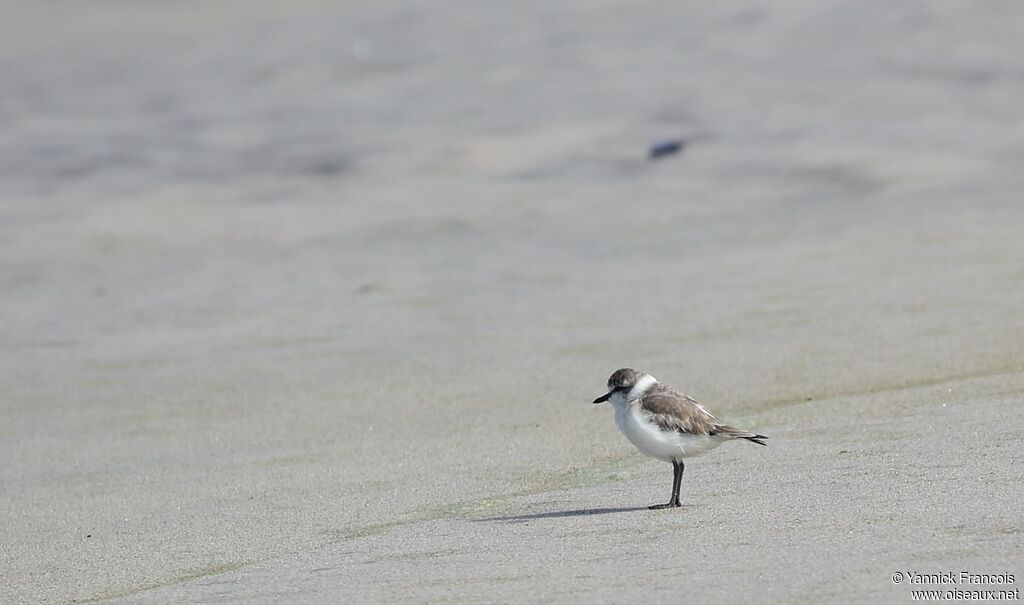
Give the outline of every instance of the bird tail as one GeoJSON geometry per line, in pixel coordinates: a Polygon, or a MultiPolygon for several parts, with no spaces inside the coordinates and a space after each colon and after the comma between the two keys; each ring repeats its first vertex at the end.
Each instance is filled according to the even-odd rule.
{"type": "Polygon", "coordinates": [[[758,434],[754,434],[756,435],[742,437],[742,438],[752,442],[764,446],[768,445],[763,440],[769,437],[764,435],[758,434]]]}
{"type": "Polygon", "coordinates": [[[717,432],[726,435],[731,438],[744,439],[763,446],[768,445],[763,440],[768,439],[768,436],[747,431],[726,425],[722,425],[716,428],[717,432]]]}

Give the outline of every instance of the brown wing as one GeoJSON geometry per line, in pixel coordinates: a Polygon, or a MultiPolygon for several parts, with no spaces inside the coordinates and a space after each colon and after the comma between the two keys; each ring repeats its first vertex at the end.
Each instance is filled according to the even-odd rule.
{"type": "Polygon", "coordinates": [[[690,397],[679,392],[670,386],[658,383],[649,388],[639,401],[641,408],[649,414],[652,421],[659,425],[663,430],[677,430],[681,432],[700,435],[715,435],[721,423],[698,402],[690,397]]]}
{"type": "Polygon", "coordinates": [[[664,430],[676,430],[684,433],[709,436],[720,435],[730,438],[746,439],[762,445],[766,436],[733,427],[722,422],[709,412],[696,400],[679,392],[670,386],[659,383],[650,387],[640,400],[641,408],[649,414],[652,421],[664,430]]]}

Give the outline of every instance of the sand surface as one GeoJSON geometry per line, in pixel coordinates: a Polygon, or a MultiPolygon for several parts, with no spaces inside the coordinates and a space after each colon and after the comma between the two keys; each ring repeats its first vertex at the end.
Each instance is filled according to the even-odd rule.
{"type": "Polygon", "coordinates": [[[1022,581],[1024,374],[1024,4],[907,2],[729,4],[648,2],[396,3],[146,3],[114,0],[98,4],[0,3],[0,293],[0,602],[214,602],[631,601],[910,602],[910,586],[892,583],[895,571],[1013,573],[1022,581]],[[771,435],[770,448],[733,443],[687,465],[681,510],[651,512],[641,507],[668,498],[670,467],[638,456],[613,425],[610,408],[589,405],[612,370],[628,364],[674,383],[728,420],[771,435]],[[652,141],[686,137],[685,152],[653,163],[644,157],[652,141]]]}

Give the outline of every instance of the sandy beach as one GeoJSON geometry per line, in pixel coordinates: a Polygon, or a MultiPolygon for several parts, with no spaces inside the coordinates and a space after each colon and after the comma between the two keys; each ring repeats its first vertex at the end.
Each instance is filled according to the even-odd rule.
{"type": "Polygon", "coordinates": [[[1014,583],[940,588],[1017,590],[1023,582],[1021,427],[1024,420],[1024,119],[1024,8],[1012,3],[911,2],[728,4],[643,2],[447,3],[444,11],[413,2],[135,4],[118,0],[97,5],[4,3],[0,32],[0,452],[0,603],[437,602],[912,602],[913,573],[1013,574],[1014,583]],[[613,369],[638,367],[685,390],[728,421],[770,435],[769,448],[734,442],[686,465],[681,510],[645,510],[668,497],[672,468],[641,456],[616,429],[609,408],[591,405],[613,369]],[[688,141],[684,152],[650,162],[649,145],[675,137],[688,141]]]}

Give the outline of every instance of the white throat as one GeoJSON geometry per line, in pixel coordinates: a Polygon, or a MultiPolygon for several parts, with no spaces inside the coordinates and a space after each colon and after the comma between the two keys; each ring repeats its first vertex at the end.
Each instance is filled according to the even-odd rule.
{"type": "Polygon", "coordinates": [[[637,382],[628,393],[617,392],[612,395],[611,402],[617,407],[625,407],[631,402],[636,400],[642,396],[649,388],[658,382],[656,378],[645,373],[637,382]]]}

